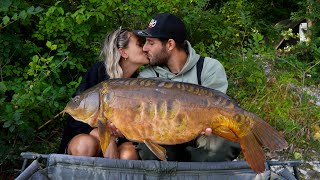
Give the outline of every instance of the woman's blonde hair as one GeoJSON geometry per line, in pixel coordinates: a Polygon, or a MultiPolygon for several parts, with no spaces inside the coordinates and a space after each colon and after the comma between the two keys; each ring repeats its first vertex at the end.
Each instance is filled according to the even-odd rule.
{"type": "Polygon", "coordinates": [[[100,54],[100,58],[104,61],[106,72],[109,76],[111,78],[119,78],[123,77],[123,71],[120,65],[121,54],[120,53],[119,48],[128,48],[129,41],[130,35],[129,37],[129,33],[132,33],[132,31],[127,29],[124,29],[120,27],[120,28],[111,33],[105,38],[102,49],[100,54]]]}

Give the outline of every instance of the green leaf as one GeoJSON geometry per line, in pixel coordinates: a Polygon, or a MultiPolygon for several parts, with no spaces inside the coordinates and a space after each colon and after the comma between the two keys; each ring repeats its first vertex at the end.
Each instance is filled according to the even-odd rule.
{"type": "Polygon", "coordinates": [[[73,81],[68,84],[72,85],[76,85],[78,83],[74,81],[73,81]]]}
{"type": "Polygon", "coordinates": [[[34,55],[32,58],[33,61],[36,62],[39,60],[39,56],[38,55],[34,55]]]}
{"type": "Polygon", "coordinates": [[[45,94],[51,90],[52,88],[52,86],[48,86],[43,92],[43,94],[45,94]]]}
{"type": "Polygon", "coordinates": [[[6,105],[6,113],[12,113],[13,111],[12,105],[6,105]]]}
{"type": "Polygon", "coordinates": [[[27,14],[25,10],[21,11],[20,10],[19,16],[21,19],[25,19],[27,16],[27,14]]]}
{"type": "Polygon", "coordinates": [[[62,81],[59,79],[58,79],[55,81],[59,84],[62,84],[62,81]]]}
{"type": "Polygon", "coordinates": [[[53,104],[55,108],[56,106],[56,108],[59,107],[59,103],[55,101],[53,104]]]}
{"type": "Polygon", "coordinates": [[[63,7],[62,9],[61,7],[57,9],[60,14],[63,15],[64,13],[63,7]]]}
{"type": "Polygon", "coordinates": [[[16,112],[19,113],[23,112],[25,110],[23,109],[17,109],[16,112]]]}
{"type": "Polygon", "coordinates": [[[15,126],[11,126],[9,129],[10,132],[13,132],[15,128],[15,126]]]}
{"type": "Polygon", "coordinates": [[[49,48],[52,50],[56,50],[57,49],[57,45],[53,45],[49,48]]]}
{"type": "Polygon", "coordinates": [[[16,13],[14,13],[13,17],[11,19],[15,21],[16,20],[18,19],[18,14],[16,13]]]}
{"type": "Polygon", "coordinates": [[[16,121],[20,120],[21,116],[21,113],[17,112],[16,111],[13,115],[13,119],[16,121]]]}
{"type": "Polygon", "coordinates": [[[40,12],[44,10],[42,9],[44,8],[39,7],[35,8],[34,12],[35,14],[40,12]]]}
{"type": "Polygon", "coordinates": [[[55,3],[55,7],[56,6],[62,1],[58,1],[55,3]]]}
{"type": "Polygon", "coordinates": [[[20,125],[24,123],[23,120],[22,121],[21,119],[14,124],[19,125],[20,125]]]}
{"type": "MultiPolygon", "coordinates": [[[[52,61],[54,57],[55,56],[51,56],[47,58],[48,63],[49,62],[53,62],[52,61]]],[[[55,46],[54,44],[53,46],[55,46]]]]}
{"type": "Polygon", "coordinates": [[[3,126],[3,128],[7,128],[11,126],[11,122],[10,121],[6,121],[3,126]]]}
{"type": "Polygon", "coordinates": [[[302,154],[301,153],[295,152],[294,154],[294,158],[297,159],[302,159],[302,154]]]}
{"type": "Polygon", "coordinates": [[[47,47],[51,48],[52,44],[50,41],[47,41],[46,44],[47,47]]]}
{"type": "Polygon", "coordinates": [[[0,3],[0,12],[7,12],[12,3],[12,0],[1,0],[0,3]]]}
{"type": "Polygon", "coordinates": [[[35,98],[39,101],[43,101],[43,97],[42,96],[38,96],[35,98]]]}
{"type": "Polygon", "coordinates": [[[6,25],[10,22],[10,18],[8,16],[4,16],[6,17],[3,17],[2,21],[4,25],[6,25]]]}
{"type": "Polygon", "coordinates": [[[56,7],[55,6],[51,6],[47,11],[45,14],[47,15],[45,16],[51,16],[49,15],[53,14],[54,10],[55,12],[56,7]]]}
{"type": "Polygon", "coordinates": [[[4,93],[7,89],[4,83],[5,82],[0,82],[0,93],[4,93]]]}
{"type": "Polygon", "coordinates": [[[34,10],[35,10],[34,6],[30,6],[32,7],[28,8],[27,13],[30,14],[34,14],[34,10]]]}

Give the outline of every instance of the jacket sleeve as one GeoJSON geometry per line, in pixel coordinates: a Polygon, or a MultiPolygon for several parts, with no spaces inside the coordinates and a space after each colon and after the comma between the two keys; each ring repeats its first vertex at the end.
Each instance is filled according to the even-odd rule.
{"type": "MultiPolygon", "coordinates": [[[[76,120],[69,116],[66,123],[63,134],[58,153],[66,153],[64,152],[70,140],[75,136],[79,134],[89,134],[92,130],[93,128],[89,125],[85,123],[76,120]]],[[[104,68],[105,70],[103,63],[99,62],[93,65],[85,74],[80,84],[73,95],[73,97],[87,89],[97,84],[103,80],[107,79],[107,77],[104,68]]]]}

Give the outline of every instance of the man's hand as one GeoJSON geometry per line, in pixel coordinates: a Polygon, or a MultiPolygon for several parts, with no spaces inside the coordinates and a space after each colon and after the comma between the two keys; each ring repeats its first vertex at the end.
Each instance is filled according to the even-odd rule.
{"type": "Polygon", "coordinates": [[[212,135],[212,129],[210,128],[206,128],[205,130],[201,132],[201,135],[209,136],[212,135]]]}

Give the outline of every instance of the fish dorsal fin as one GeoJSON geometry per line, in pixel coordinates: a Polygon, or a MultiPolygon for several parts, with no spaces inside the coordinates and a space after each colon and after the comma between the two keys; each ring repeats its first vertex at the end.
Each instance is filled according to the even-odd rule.
{"type": "Polygon", "coordinates": [[[144,140],[144,142],[149,149],[161,160],[166,160],[167,156],[166,155],[166,149],[159,145],[154,143],[149,140],[144,140]]]}

